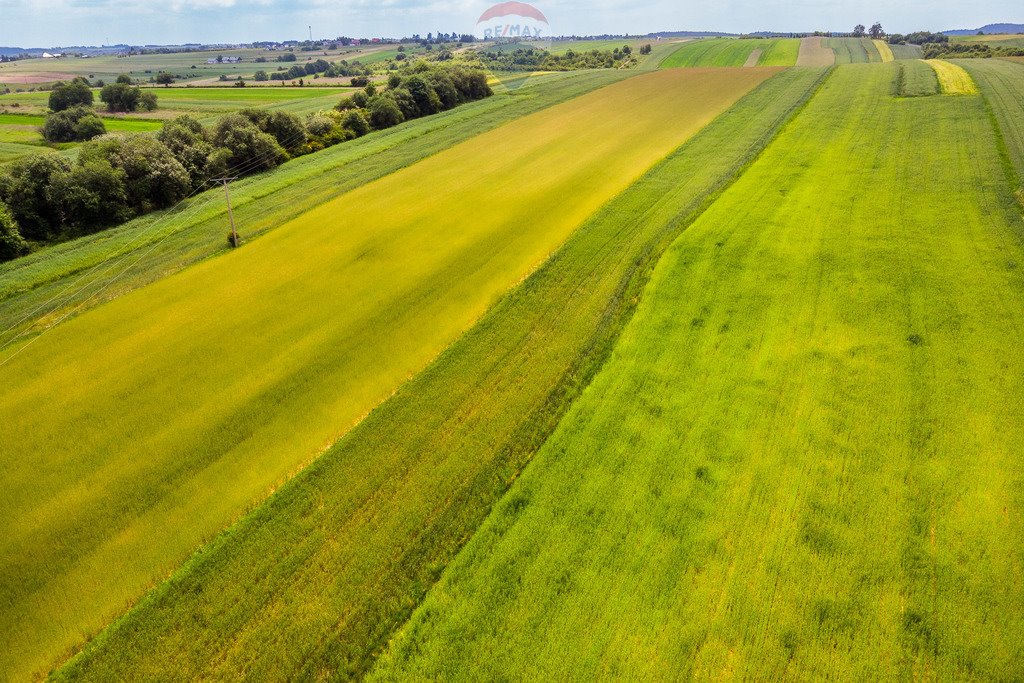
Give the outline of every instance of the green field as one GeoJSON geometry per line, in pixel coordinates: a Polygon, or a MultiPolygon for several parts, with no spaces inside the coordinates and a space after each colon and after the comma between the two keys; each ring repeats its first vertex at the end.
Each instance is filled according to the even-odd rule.
{"type": "Polygon", "coordinates": [[[969,72],[990,106],[999,128],[1015,180],[1021,191],[1019,198],[1024,205],[1024,64],[998,60],[981,60],[975,59],[956,62],[969,72]]]}
{"type": "MultiPolygon", "coordinates": [[[[51,150],[69,150],[76,145],[66,143],[50,144],[45,141],[40,131],[45,119],[43,115],[23,114],[13,114],[0,112],[0,164],[32,154],[36,154],[51,150]]],[[[158,130],[163,125],[161,121],[137,118],[113,117],[104,117],[104,123],[108,132],[142,132],[158,130]]]]}
{"type": "Polygon", "coordinates": [[[838,69],[821,92],[757,163],[672,245],[609,362],[393,641],[371,680],[494,680],[509,671],[534,680],[674,677],[703,679],[984,680],[1012,679],[1024,663],[1024,585],[1020,443],[1024,443],[1024,357],[1010,341],[1024,318],[1022,220],[1003,175],[998,142],[979,97],[890,99],[892,68],[856,64],[838,69]]]}
{"type": "Polygon", "coordinates": [[[890,43],[889,47],[893,54],[896,60],[921,59],[923,52],[919,46],[910,44],[906,45],[891,45],[890,43]]]}
{"type": "MultiPolygon", "coordinates": [[[[485,75],[494,95],[390,126],[288,160],[262,174],[229,168],[231,219],[243,241],[230,248],[224,188],[204,184],[178,204],[78,238],[106,195],[113,211],[159,201],[142,144],[49,181],[1,175],[0,270],[0,681],[707,681],[1019,681],[1024,666],[1024,286],[1024,58],[923,60],[923,49],[862,38],[749,38],[556,40],[552,52],[654,48],[627,68],[485,75]],[[42,239],[33,212],[68,232],[42,239]]],[[[187,73],[187,81],[156,88],[157,111],[104,118],[108,130],[150,133],[184,112],[207,124],[244,107],[306,115],[331,108],[354,91],[346,79],[310,79],[305,86],[227,87],[217,78],[278,69],[277,50],[234,51],[0,63],[0,135],[0,165],[34,153],[86,159],[84,144],[47,144],[40,135],[53,79],[187,73]],[[242,64],[205,65],[215,54],[242,56],[242,64]]],[[[395,95],[426,112],[453,101],[438,69],[395,95]]],[[[362,60],[384,81],[398,45],[377,44],[297,57],[362,60]]],[[[155,174],[178,197],[182,181],[169,163],[155,174]]],[[[207,152],[184,149],[182,162],[198,175],[207,152]]],[[[1013,47],[1020,36],[955,37],[1013,47]]],[[[454,62],[471,63],[483,43],[455,50],[454,62]]],[[[418,39],[406,42],[407,56],[427,51],[418,39]]]]}
{"type": "Polygon", "coordinates": [[[833,49],[836,54],[836,64],[842,64],[876,62],[880,62],[881,58],[876,47],[870,39],[864,38],[825,38],[824,45],[833,49]]]}
{"type": "Polygon", "coordinates": [[[897,77],[894,88],[898,97],[916,97],[936,95],[939,91],[939,85],[935,70],[922,60],[899,60],[896,66],[897,72],[897,77]]]}
{"type": "Polygon", "coordinates": [[[8,533],[0,545],[1,564],[9,574],[15,566],[21,581],[5,581],[6,670],[40,667],[44,653],[63,650],[116,615],[121,606],[310,461],[460,335],[505,291],[542,263],[586,217],[775,70],[743,70],[726,77],[711,71],[660,71],[639,76],[507,124],[311,210],[240,251],[197,266],[63,324],[15,355],[9,350],[1,367],[0,423],[20,424],[0,445],[0,460],[21,463],[4,474],[3,512],[8,533]],[[70,366],[46,362],[83,346],[88,338],[89,358],[70,366]],[[460,197],[457,218],[446,204],[432,201],[438,183],[460,197]],[[46,410],[40,402],[47,396],[81,410],[46,410]],[[144,366],[127,367],[122,359],[146,349],[144,366]],[[510,139],[517,144],[499,157],[487,153],[510,139]],[[498,212],[489,209],[510,195],[518,201],[498,212]],[[114,575],[102,568],[127,554],[114,575]],[[92,432],[70,427],[85,420],[97,427],[92,432]],[[26,405],[36,405],[38,419],[25,419],[26,405]],[[587,120],[584,136],[568,124],[587,120]],[[89,395],[110,397],[106,403],[80,400],[89,395]],[[68,386],[58,399],[45,387],[68,386]],[[118,396],[133,396],[129,411],[118,396]],[[176,391],[188,383],[188,399],[176,391]],[[116,461],[100,457],[116,451],[116,461]]]}
{"type": "MultiPolygon", "coordinates": [[[[67,57],[56,59],[30,59],[0,64],[0,86],[6,85],[13,90],[29,90],[41,84],[70,79],[79,76],[94,80],[113,81],[119,75],[126,74],[137,80],[146,81],[161,71],[169,72],[188,81],[216,80],[221,76],[250,78],[259,68],[270,72],[280,66],[274,59],[282,53],[260,49],[226,49],[183,53],[135,55],[130,56],[104,55],[87,58],[67,57]],[[206,59],[215,59],[219,56],[240,58],[242,62],[206,64],[206,59]],[[254,62],[259,56],[269,61],[263,63],[254,62]]],[[[343,60],[369,63],[390,46],[369,45],[358,47],[342,47],[329,51],[307,52],[296,51],[297,64],[320,57],[333,62],[343,60]]],[[[410,52],[419,50],[409,47],[410,52]]]]}
{"type": "Polygon", "coordinates": [[[993,47],[1024,48],[1024,36],[1015,34],[1009,35],[985,35],[951,36],[950,41],[956,43],[985,43],[993,47]]]}
{"type": "Polygon", "coordinates": [[[664,247],[768,141],[811,91],[822,72],[797,69],[775,77],[739,103],[588,221],[548,263],[504,300],[474,330],[270,501],[184,568],[173,581],[120,622],[58,677],[72,679],[117,678],[130,671],[152,675],[169,665],[186,677],[234,677],[244,668],[250,676],[269,678],[357,674],[365,669],[453,553],[541,442],[607,352],[651,267],[664,247]],[[281,557],[294,557],[310,571],[273,571],[281,557]],[[231,616],[210,610],[211,597],[238,606],[231,616]],[[270,643],[287,644],[270,658],[253,657],[270,643]],[[337,553],[339,543],[356,554],[337,553]],[[322,514],[309,515],[311,502],[322,514]]]}
{"type": "MultiPolygon", "coordinates": [[[[232,184],[232,202],[237,223],[248,241],[343,193],[515,119],[628,77],[630,72],[596,71],[586,73],[545,75],[531,79],[530,85],[436,115],[415,120],[290,162],[273,173],[249,177],[232,184]]],[[[23,319],[33,320],[36,308],[51,313],[40,322],[109,300],[228,249],[223,236],[227,218],[223,203],[208,200],[221,198],[221,190],[211,190],[192,199],[176,211],[158,212],[140,217],[119,227],[58,245],[0,266],[0,327],[14,334],[34,330],[17,322],[23,319]],[[97,287],[82,288],[103,275],[120,270],[133,263],[131,269],[99,293],[97,287]]]]}
{"type": "Polygon", "coordinates": [[[754,50],[762,50],[758,65],[765,66],[791,66],[796,63],[799,47],[799,39],[746,39],[716,38],[685,42],[660,63],[663,68],[690,67],[732,67],[743,66],[754,50]]]}

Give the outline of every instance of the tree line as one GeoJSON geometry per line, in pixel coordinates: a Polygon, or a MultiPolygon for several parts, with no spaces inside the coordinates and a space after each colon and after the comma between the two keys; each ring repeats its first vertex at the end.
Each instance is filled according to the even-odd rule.
{"type": "Polygon", "coordinates": [[[571,49],[562,54],[554,54],[544,49],[533,47],[521,47],[513,50],[501,49],[479,51],[474,54],[486,67],[499,71],[520,71],[524,70],[567,71],[585,69],[598,69],[627,68],[637,63],[630,46],[626,45],[621,48],[606,50],[575,51],[571,49]]]}
{"type": "MultiPolygon", "coordinates": [[[[150,211],[167,208],[207,186],[209,179],[228,175],[240,176],[269,170],[291,158],[314,152],[413,119],[426,116],[492,95],[485,72],[462,65],[429,64],[421,62],[390,76],[386,86],[371,84],[340,103],[336,109],[310,115],[304,120],[289,112],[246,109],[221,117],[209,128],[188,114],[168,121],[157,134],[102,134],[81,146],[75,162],[51,151],[13,161],[0,172],[0,262],[28,253],[34,245],[51,244],[108,228],[150,211]]],[[[72,98],[65,112],[84,106],[72,98]]]]}

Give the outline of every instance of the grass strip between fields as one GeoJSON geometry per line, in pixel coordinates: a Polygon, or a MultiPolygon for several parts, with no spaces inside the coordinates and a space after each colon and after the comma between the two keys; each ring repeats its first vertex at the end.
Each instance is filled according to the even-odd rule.
{"type": "Polygon", "coordinates": [[[369,680],[496,680],[511,671],[524,680],[684,679],[705,680],[1010,680],[1024,667],[1024,451],[1024,352],[1018,342],[1024,318],[1024,222],[1002,177],[997,139],[979,98],[891,98],[892,69],[880,64],[839,67],[818,95],[754,165],[669,248],[607,364],[428,595],[369,680]]]}
{"type": "Polygon", "coordinates": [[[498,304],[479,324],[305,471],[200,553],[57,674],[59,680],[160,677],[170,670],[178,677],[330,678],[360,675],[374,658],[545,438],[600,364],[636,303],[636,297],[662,249],[757,155],[812,92],[824,71],[794,69],[784,71],[754,91],[589,220],[544,266],[498,304]]]}

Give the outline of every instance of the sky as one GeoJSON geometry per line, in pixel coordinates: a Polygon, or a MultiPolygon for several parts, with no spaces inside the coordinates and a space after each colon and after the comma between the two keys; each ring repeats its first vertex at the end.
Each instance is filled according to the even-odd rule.
{"type": "MultiPolygon", "coordinates": [[[[431,32],[473,32],[476,20],[494,1],[465,0],[0,0],[0,46],[37,47],[113,44],[237,43],[264,40],[302,39],[308,37],[310,24],[315,38],[401,36],[431,32]]],[[[849,30],[857,23],[869,25],[879,20],[889,32],[975,28],[991,22],[1024,22],[1024,4],[1019,0],[895,0],[591,0],[536,0],[533,4],[547,16],[553,35],[631,34],[679,30],[711,30],[723,32],[849,30]]]]}

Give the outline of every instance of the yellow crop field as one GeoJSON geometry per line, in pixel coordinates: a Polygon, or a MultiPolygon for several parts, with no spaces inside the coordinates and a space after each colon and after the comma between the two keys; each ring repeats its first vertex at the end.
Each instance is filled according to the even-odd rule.
{"type": "Polygon", "coordinates": [[[894,55],[889,45],[885,41],[876,39],[872,41],[878,51],[882,62],[889,62],[894,61],[894,55]]]}
{"type": "Polygon", "coordinates": [[[233,253],[201,264],[60,325],[12,357],[8,348],[0,358],[0,424],[5,425],[0,447],[1,586],[0,669],[15,679],[39,674],[95,633],[196,549],[309,462],[463,333],[501,296],[554,252],[582,221],[738,99],[780,69],[756,68],[728,71],[698,68],[643,74],[500,127],[322,205],[233,253]]]}
{"type": "Polygon", "coordinates": [[[978,90],[970,75],[961,67],[944,60],[925,60],[935,71],[939,82],[941,93],[947,95],[977,94],[978,90]]]}

